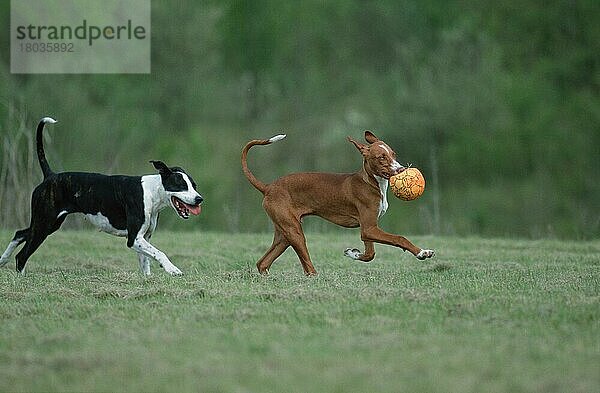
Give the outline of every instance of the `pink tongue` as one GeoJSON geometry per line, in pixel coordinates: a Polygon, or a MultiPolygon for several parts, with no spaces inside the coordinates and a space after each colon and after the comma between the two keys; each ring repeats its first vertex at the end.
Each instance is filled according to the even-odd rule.
{"type": "Polygon", "coordinates": [[[188,210],[194,215],[199,215],[201,211],[201,207],[200,205],[194,206],[187,205],[188,210]]]}

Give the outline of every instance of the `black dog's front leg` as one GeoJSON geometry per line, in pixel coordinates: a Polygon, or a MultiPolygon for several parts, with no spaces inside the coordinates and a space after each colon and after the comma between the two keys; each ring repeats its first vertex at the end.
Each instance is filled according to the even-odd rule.
{"type": "MultiPolygon", "coordinates": [[[[183,274],[179,268],[172,264],[166,254],[155,247],[146,240],[145,235],[147,234],[152,235],[150,230],[157,224],[148,218],[141,223],[139,219],[131,218],[128,217],[128,237],[127,246],[134,249],[137,253],[149,258],[156,260],[165,270],[168,273],[172,275],[181,275],[183,274]]],[[[146,271],[145,266],[142,266],[144,273],[149,272],[149,266],[146,271]]]]}

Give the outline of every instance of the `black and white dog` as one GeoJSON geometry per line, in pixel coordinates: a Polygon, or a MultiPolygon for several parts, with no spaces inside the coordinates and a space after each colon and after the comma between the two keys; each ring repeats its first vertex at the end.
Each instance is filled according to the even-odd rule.
{"type": "Polygon", "coordinates": [[[28,259],[49,235],[59,229],[68,214],[75,213],[82,213],[101,231],[118,236],[127,237],[127,246],[137,252],[141,269],[144,275],[150,275],[150,258],[154,259],[171,275],[183,274],[169,259],[164,253],[148,242],[155,229],[160,211],[170,205],[182,219],[187,219],[191,214],[196,215],[200,214],[203,198],[196,190],[196,185],[193,180],[182,168],[176,167],[169,168],[162,161],[150,161],[160,173],[156,175],[135,176],[109,175],[75,172],[53,173],[46,159],[43,146],[43,128],[46,123],[57,123],[53,118],[45,117],[37,125],[37,153],[44,179],[33,191],[31,205],[31,219],[29,227],[18,231],[0,258],[0,267],[6,264],[17,246],[24,242],[26,243],[16,257],[16,270],[22,273],[28,259]]]}

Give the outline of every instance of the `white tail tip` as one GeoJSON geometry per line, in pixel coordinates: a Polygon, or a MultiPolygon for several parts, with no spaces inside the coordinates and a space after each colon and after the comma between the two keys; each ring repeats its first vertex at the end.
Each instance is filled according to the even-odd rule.
{"type": "Polygon", "coordinates": [[[57,123],[57,120],[54,119],[50,117],[45,117],[40,121],[44,123],[48,123],[52,124],[57,123]]]}
{"type": "Polygon", "coordinates": [[[282,139],[286,138],[286,135],[284,134],[278,134],[280,135],[273,136],[273,137],[269,139],[270,144],[271,143],[282,140],[282,139]]]}

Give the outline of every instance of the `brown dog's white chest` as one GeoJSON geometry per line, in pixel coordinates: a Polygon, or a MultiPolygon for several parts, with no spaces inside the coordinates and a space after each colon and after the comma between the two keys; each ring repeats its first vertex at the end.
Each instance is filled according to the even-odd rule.
{"type": "Polygon", "coordinates": [[[388,186],[389,184],[389,180],[375,175],[376,180],[377,180],[380,192],[380,196],[381,198],[379,204],[378,214],[378,218],[381,218],[386,212],[388,208],[387,193],[388,186]]]}

